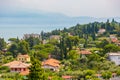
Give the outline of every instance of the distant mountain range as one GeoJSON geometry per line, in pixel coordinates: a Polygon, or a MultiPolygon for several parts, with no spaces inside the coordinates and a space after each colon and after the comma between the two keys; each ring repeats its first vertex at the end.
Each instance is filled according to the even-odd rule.
{"type": "MultiPolygon", "coordinates": [[[[100,22],[104,22],[108,20],[106,19],[111,19],[109,20],[113,19],[113,17],[105,18],[97,18],[85,16],[75,17],[71,17],[61,14],[57,13],[43,12],[38,13],[30,12],[26,12],[22,11],[24,12],[13,12],[7,13],[1,12],[0,15],[0,25],[3,24],[29,24],[42,25],[46,25],[44,24],[49,25],[62,25],[60,24],[65,25],[74,25],[80,23],[78,24],[83,24],[92,22],[96,21],[100,22]]],[[[119,22],[120,22],[120,17],[114,17],[115,20],[119,22]]]]}

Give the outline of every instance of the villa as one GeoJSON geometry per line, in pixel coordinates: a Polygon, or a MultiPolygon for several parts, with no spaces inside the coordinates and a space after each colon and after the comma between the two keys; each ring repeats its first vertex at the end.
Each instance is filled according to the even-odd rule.
{"type": "Polygon", "coordinates": [[[108,53],[108,54],[110,61],[116,62],[115,63],[116,65],[120,65],[120,52],[116,53],[108,53]]]}
{"type": "Polygon", "coordinates": [[[59,71],[60,63],[61,62],[55,59],[49,58],[51,59],[46,60],[42,62],[42,67],[48,69],[55,71],[59,71]]]}
{"type": "Polygon", "coordinates": [[[6,66],[10,68],[10,72],[19,72],[28,71],[30,69],[28,69],[30,66],[30,64],[28,64],[18,61],[12,61],[12,62],[5,64],[2,66],[6,66]]]}
{"type": "Polygon", "coordinates": [[[50,35],[50,40],[55,39],[56,40],[60,40],[60,36],[58,35],[52,35],[51,37],[50,35]]]}
{"type": "Polygon", "coordinates": [[[83,56],[81,57],[85,57],[87,55],[93,54],[88,50],[81,50],[80,52],[79,50],[79,54],[83,56]]]}
{"type": "Polygon", "coordinates": [[[102,34],[107,31],[104,29],[99,29],[98,34],[102,34]]]}
{"type": "Polygon", "coordinates": [[[30,62],[30,56],[26,54],[27,55],[22,55],[20,53],[17,57],[17,61],[26,62],[30,62]]]}

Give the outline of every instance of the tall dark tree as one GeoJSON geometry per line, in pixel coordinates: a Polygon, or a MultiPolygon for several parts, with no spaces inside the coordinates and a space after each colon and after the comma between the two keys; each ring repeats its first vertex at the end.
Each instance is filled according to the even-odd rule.
{"type": "Polygon", "coordinates": [[[4,38],[0,38],[0,50],[3,50],[6,46],[6,41],[5,43],[4,38]]]}
{"type": "Polygon", "coordinates": [[[22,40],[24,41],[20,41],[18,45],[18,49],[20,53],[25,54],[29,53],[29,45],[26,41],[22,40]]]}
{"type": "Polygon", "coordinates": [[[30,68],[30,72],[29,77],[28,75],[29,80],[47,80],[47,77],[44,70],[41,66],[41,62],[38,60],[32,57],[31,60],[31,64],[32,64],[30,68]]]}
{"type": "Polygon", "coordinates": [[[13,57],[16,57],[18,54],[18,45],[14,43],[14,44],[11,45],[8,50],[9,51],[11,52],[13,57]]]}
{"type": "Polygon", "coordinates": [[[29,45],[30,49],[34,48],[32,47],[39,44],[40,43],[40,39],[38,38],[30,37],[25,40],[29,43],[29,45]]]}
{"type": "Polygon", "coordinates": [[[95,33],[92,33],[92,38],[95,42],[96,37],[95,33]]]}
{"type": "Polygon", "coordinates": [[[44,33],[45,32],[41,31],[41,39],[44,40],[44,36],[45,38],[44,34],[44,33]]]}

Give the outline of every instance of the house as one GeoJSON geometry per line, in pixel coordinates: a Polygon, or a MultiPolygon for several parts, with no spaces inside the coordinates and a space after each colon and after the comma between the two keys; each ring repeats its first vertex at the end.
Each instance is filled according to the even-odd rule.
{"type": "Polygon", "coordinates": [[[55,59],[51,58],[42,62],[42,67],[48,69],[55,71],[59,71],[60,63],[61,62],[55,59]]]}
{"type": "Polygon", "coordinates": [[[72,76],[62,76],[63,79],[68,80],[72,80],[72,76]]]}
{"type": "Polygon", "coordinates": [[[116,53],[108,53],[108,54],[110,61],[116,62],[115,63],[116,65],[120,65],[120,52],[116,53]]]}
{"type": "Polygon", "coordinates": [[[102,79],[102,74],[95,74],[96,77],[100,79],[102,79]]]}
{"type": "Polygon", "coordinates": [[[26,54],[27,55],[23,55],[19,54],[17,57],[17,60],[23,62],[30,62],[30,56],[26,54]]]}
{"type": "Polygon", "coordinates": [[[17,72],[28,71],[30,69],[28,69],[30,66],[30,64],[28,64],[18,61],[12,61],[12,62],[2,65],[4,66],[8,66],[10,68],[10,72],[17,72]]]}
{"type": "Polygon", "coordinates": [[[111,41],[113,43],[119,43],[119,40],[116,38],[112,38],[111,41]]]}
{"type": "Polygon", "coordinates": [[[81,52],[80,50],[80,54],[84,55],[88,55],[92,53],[88,50],[82,50],[81,52]]]}
{"type": "Polygon", "coordinates": [[[50,40],[55,39],[56,40],[60,40],[60,36],[58,35],[52,35],[51,37],[50,35],[50,40]]]}
{"type": "Polygon", "coordinates": [[[104,29],[99,29],[98,34],[102,34],[107,31],[104,29]]]}
{"type": "Polygon", "coordinates": [[[78,52],[80,53],[79,54],[83,55],[81,56],[84,57],[87,55],[93,54],[88,50],[82,50],[78,52]]]}
{"type": "Polygon", "coordinates": [[[114,35],[110,35],[110,39],[116,38],[116,36],[114,35]]]}
{"type": "Polygon", "coordinates": [[[24,35],[23,39],[27,39],[31,37],[41,39],[41,38],[40,34],[36,34],[32,33],[33,34],[24,34],[24,35]]]}
{"type": "Polygon", "coordinates": [[[74,36],[70,33],[68,33],[68,36],[74,36]]]}
{"type": "Polygon", "coordinates": [[[49,42],[46,40],[42,40],[42,44],[47,44],[49,42]]]}

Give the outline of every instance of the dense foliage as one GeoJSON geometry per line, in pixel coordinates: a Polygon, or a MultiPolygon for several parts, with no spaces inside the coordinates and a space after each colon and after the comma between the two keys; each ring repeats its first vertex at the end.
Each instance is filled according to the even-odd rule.
{"type": "MultiPolygon", "coordinates": [[[[70,28],[65,28],[62,30],[55,30],[51,32],[41,32],[41,39],[33,37],[30,37],[26,39],[20,40],[17,38],[9,38],[10,44],[6,44],[6,43],[3,38],[0,38],[0,66],[8,62],[15,60],[18,54],[27,54],[31,56],[31,63],[30,72],[29,77],[28,75],[29,80],[45,80],[49,77],[52,77],[52,80],[64,80],[60,77],[62,77],[62,75],[68,75],[72,76],[73,79],[84,80],[99,80],[98,76],[96,76],[96,74],[100,74],[103,79],[107,79],[111,78],[113,73],[116,73],[118,77],[119,75],[120,77],[120,67],[114,64],[116,63],[109,61],[108,57],[109,58],[107,53],[112,52],[118,52],[120,51],[120,47],[118,43],[114,42],[110,39],[110,35],[114,35],[117,39],[119,42],[120,38],[120,23],[117,22],[113,19],[111,23],[108,19],[106,23],[100,22],[96,22],[82,25],[78,24],[77,25],[70,28]],[[45,69],[41,68],[41,61],[43,61],[51,57],[61,61],[61,63],[59,72],[54,72],[47,69],[45,69]],[[91,55],[83,55],[79,52],[83,50],[87,50],[91,51],[91,55]],[[61,37],[58,39],[50,39],[51,34],[52,35],[56,35],[61,37]],[[105,32],[101,33],[99,33],[100,28],[101,29],[105,29],[105,32]],[[3,50],[6,49],[8,50],[3,50]]],[[[8,73],[9,69],[6,67],[0,67],[0,73],[4,75],[2,76],[8,78],[4,73],[8,73]]],[[[13,77],[13,75],[9,75],[7,76],[13,77]]],[[[20,76],[18,75],[18,77],[22,77],[20,76]]]]}

